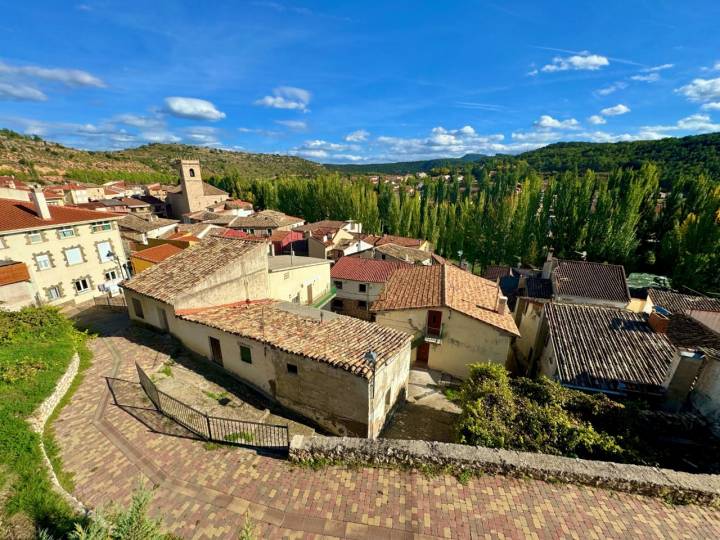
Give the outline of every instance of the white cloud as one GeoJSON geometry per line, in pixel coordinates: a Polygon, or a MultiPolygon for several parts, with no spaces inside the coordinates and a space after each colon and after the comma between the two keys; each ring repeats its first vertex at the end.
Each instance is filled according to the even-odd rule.
{"type": "Polygon", "coordinates": [[[640,133],[654,133],[665,137],[669,136],[668,132],[682,131],[700,133],[720,131],[720,124],[714,123],[711,119],[709,115],[703,114],[694,114],[679,120],[673,125],[666,125],[648,126],[641,128],[640,133]]]}
{"type": "Polygon", "coordinates": [[[121,114],[114,118],[115,121],[132,127],[147,129],[148,128],[158,128],[164,126],[164,122],[161,118],[154,116],[147,116],[131,114],[121,114]]]}
{"type": "Polygon", "coordinates": [[[353,162],[363,161],[361,160],[366,159],[361,156],[352,154],[338,154],[334,156],[334,159],[339,160],[345,160],[353,162]]]}
{"type": "Polygon", "coordinates": [[[192,119],[216,121],[225,118],[226,114],[218,110],[214,104],[209,101],[201,99],[186,97],[167,97],[165,101],[167,113],[177,117],[192,119]]]}
{"type": "Polygon", "coordinates": [[[606,96],[611,94],[619,90],[627,88],[628,84],[623,81],[618,81],[606,87],[599,89],[594,92],[598,95],[602,96],[606,96]]]}
{"type": "Polygon", "coordinates": [[[555,72],[573,70],[597,70],[609,65],[609,61],[607,57],[583,51],[583,52],[566,57],[554,57],[551,63],[542,67],[540,71],[547,72],[555,72]]]}
{"type": "Polygon", "coordinates": [[[0,61],[0,74],[11,76],[17,76],[56,82],[73,87],[95,87],[102,88],[106,86],[104,82],[99,78],[85,71],[74,69],[48,68],[36,66],[12,66],[0,61]]]}
{"type": "Polygon", "coordinates": [[[606,124],[606,120],[600,115],[593,115],[588,118],[588,121],[592,124],[597,125],[606,124]]]}
{"type": "Polygon", "coordinates": [[[701,109],[705,110],[716,111],[714,110],[720,111],[720,102],[708,102],[710,103],[706,103],[701,106],[701,109]]]}
{"type": "Polygon", "coordinates": [[[625,114],[630,112],[632,110],[624,104],[619,104],[614,106],[602,109],[601,114],[605,116],[617,116],[625,114]]]}
{"type": "Polygon", "coordinates": [[[631,80],[642,82],[656,82],[660,80],[660,76],[658,72],[654,71],[655,72],[649,72],[645,74],[641,74],[630,76],[631,80]]]}
{"type": "Polygon", "coordinates": [[[283,109],[298,110],[306,113],[311,99],[311,95],[309,91],[300,88],[287,86],[275,88],[272,96],[266,96],[254,102],[257,105],[274,108],[283,109]]]}
{"type": "Polygon", "coordinates": [[[720,100],[720,77],[712,79],[708,79],[696,78],[690,83],[676,90],[676,92],[683,94],[691,101],[696,102],[705,102],[717,100],[720,100]]]}
{"type": "Polygon", "coordinates": [[[352,132],[345,136],[345,141],[352,142],[359,142],[366,141],[371,133],[363,129],[361,129],[352,132]]]}
{"type": "Polygon", "coordinates": [[[670,69],[674,67],[674,64],[668,63],[660,65],[651,67],[643,70],[645,72],[656,72],[665,70],[670,69]]]}
{"type": "Polygon", "coordinates": [[[292,130],[297,131],[303,131],[307,128],[307,124],[305,121],[293,120],[276,120],[275,123],[286,127],[292,130]]]}
{"type": "Polygon", "coordinates": [[[0,82],[0,100],[34,101],[43,101],[47,100],[47,96],[41,91],[31,86],[18,83],[8,83],[0,82]]]}
{"type": "Polygon", "coordinates": [[[576,119],[572,118],[565,120],[558,120],[549,115],[542,115],[534,124],[536,127],[544,129],[578,129],[579,123],[576,119]]]}
{"type": "Polygon", "coordinates": [[[182,139],[178,136],[168,131],[149,131],[141,133],[141,137],[146,141],[153,143],[176,143],[181,141],[182,139]]]}
{"type": "Polygon", "coordinates": [[[183,141],[192,144],[203,146],[220,146],[221,143],[218,137],[218,131],[216,128],[207,126],[197,126],[186,128],[182,131],[183,135],[183,141]]]}

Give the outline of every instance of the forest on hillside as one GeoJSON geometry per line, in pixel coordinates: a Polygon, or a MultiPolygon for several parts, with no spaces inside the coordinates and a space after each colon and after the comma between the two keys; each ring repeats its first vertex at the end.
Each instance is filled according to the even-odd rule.
{"type": "Polygon", "coordinates": [[[461,250],[462,258],[476,267],[498,264],[539,266],[551,247],[558,257],[624,264],[627,271],[646,271],[670,276],[676,285],[717,294],[720,288],[720,181],[704,173],[684,174],[671,180],[669,194],[662,199],[659,168],[648,162],[636,169],[616,168],[605,174],[574,170],[552,175],[542,175],[526,165],[509,162],[499,166],[490,174],[483,168],[477,178],[468,166],[462,175],[454,175],[449,183],[436,178],[425,182],[422,189],[393,191],[391,184],[373,184],[367,180],[350,181],[337,175],[327,174],[308,180],[281,178],[275,181],[249,180],[231,176],[215,177],[211,182],[237,197],[251,200],[258,208],[273,208],[314,221],[322,219],[355,219],[361,221],[368,232],[383,232],[428,239],[440,255],[457,259],[461,250]]]}

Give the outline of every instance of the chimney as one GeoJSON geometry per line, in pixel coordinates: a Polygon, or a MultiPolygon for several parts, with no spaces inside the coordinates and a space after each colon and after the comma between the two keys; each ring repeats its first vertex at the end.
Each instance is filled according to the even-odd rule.
{"type": "Polygon", "coordinates": [[[650,315],[648,319],[648,323],[653,330],[655,332],[659,334],[667,334],[670,319],[666,316],[662,314],[655,310],[653,310],[650,315]]]}
{"type": "Polygon", "coordinates": [[[41,219],[46,220],[51,219],[50,211],[41,187],[33,187],[30,193],[30,199],[34,206],[37,214],[41,219]]]}
{"type": "Polygon", "coordinates": [[[507,297],[502,294],[498,291],[497,305],[496,308],[497,313],[501,314],[505,314],[507,311],[507,301],[508,301],[507,297]]]}
{"type": "Polygon", "coordinates": [[[666,388],[666,400],[662,407],[666,410],[676,412],[681,409],[691,391],[698,373],[703,364],[705,356],[701,351],[692,349],[678,348],[675,352],[662,386],[666,388]]]}

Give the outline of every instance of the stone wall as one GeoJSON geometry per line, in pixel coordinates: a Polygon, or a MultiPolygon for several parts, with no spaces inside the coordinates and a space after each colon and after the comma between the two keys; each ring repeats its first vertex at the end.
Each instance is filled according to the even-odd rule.
{"type": "Polygon", "coordinates": [[[289,457],[291,461],[299,462],[342,463],[357,465],[430,469],[457,474],[463,472],[478,474],[500,474],[526,478],[581,484],[652,496],[658,496],[675,503],[693,503],[720,506],[720,475],[693,474],[652,467],[576,459],[549,455],[425,441],[320,437],[294,436],[291,442],[289,457]]]}
{"type": "Polygon", "coordinates": [[[85,514],[87,510],[82,503],[64,489],[59,482],[51,463],[46,453],[42,438],[45,424],[52,413],[69,388],[78,373],[80,359],[77,353],[75,353],[64,375],[59,379],[53,392],[36,410],[27,420],[32,430],[40,436],[40,447],[44,463],[50,477],[51,482],[56,490],[68,503],[73,508],[77,511],[85,514]]]}

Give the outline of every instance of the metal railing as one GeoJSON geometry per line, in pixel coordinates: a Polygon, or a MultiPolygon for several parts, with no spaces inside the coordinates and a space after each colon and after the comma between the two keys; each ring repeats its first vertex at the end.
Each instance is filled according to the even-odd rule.
{"type": "Polygon", "coordinates": [[[206,440],[218,443],[254,447],[279,451],[287,451],[289,447],[289,434],[288,427],[284,425],[269,424],[207,415],[161,391],[157,387],[137,363],[135,363],[141,386],[149,399],[158,411],[179,424],[196,435],[206,440]]]}
{"type": "Polygon", "coordinates": [[[319,297],[313,300],[310,304],[313,307],[319,308],[323,306],[333,299],[337,295],[337,290],[335,286],[331,286],[330,288],[319,297]]]}

